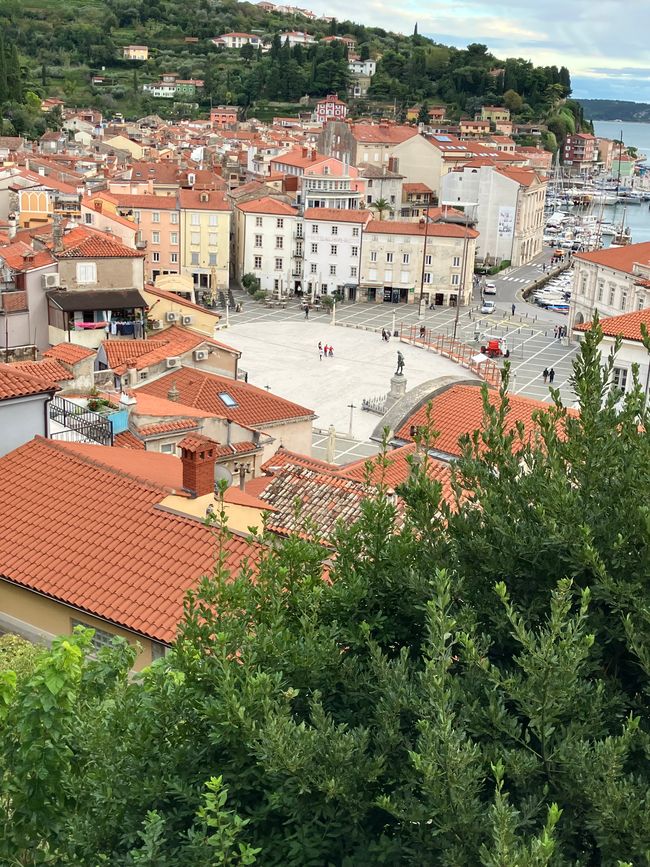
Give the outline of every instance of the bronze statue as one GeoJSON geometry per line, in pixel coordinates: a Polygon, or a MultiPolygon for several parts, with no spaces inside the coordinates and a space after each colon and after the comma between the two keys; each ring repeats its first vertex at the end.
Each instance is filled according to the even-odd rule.
{"type": "Polygon", "coordinates": [[[403,375],[404,363],[405,365],[403,354],[398,349],[397,354],[397,364],[396,375],[403,375]]]}

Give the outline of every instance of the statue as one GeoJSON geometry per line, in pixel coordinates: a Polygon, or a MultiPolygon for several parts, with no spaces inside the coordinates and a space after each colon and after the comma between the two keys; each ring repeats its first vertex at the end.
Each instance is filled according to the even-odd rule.
{"type": "Polygon", "coordinates": [[[403,354],[398,349],[397,354],[397,364],[396,375],[400,376],[403,375],[404,363],[405,365],[403,354]]]}

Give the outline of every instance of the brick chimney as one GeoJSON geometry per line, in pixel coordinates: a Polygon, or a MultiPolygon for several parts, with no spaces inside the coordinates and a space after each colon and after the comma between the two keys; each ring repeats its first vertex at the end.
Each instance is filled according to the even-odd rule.
{"type": "Polygon", "coordinates": [[[190,492],[193,498],[199,497],[214,493],[214,468],[216,460],[216,451],[217,443],[206,437],[199,435],[188,435],[178,444],[181,452],[183,488],[190,492]]]}

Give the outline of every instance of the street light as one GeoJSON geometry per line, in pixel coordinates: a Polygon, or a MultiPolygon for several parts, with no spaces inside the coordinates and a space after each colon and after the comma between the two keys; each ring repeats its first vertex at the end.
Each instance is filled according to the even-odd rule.
{"type": "Polygon", "coordinates": [[[461,275],[459,289],[456,296],[456,312],[454,322],[453,338],[456,339],[459,318],[461,297],[462,299],[465,293],[467,262],[468,244],[469,238],[468,234],[469,224],[469,215],[468,208],[477,206],[477,202],[443,201],[441,204],[445,207],[463,208],[465,223],[465,229],[463,243],[463,249],[461,269],[461,275]]]}

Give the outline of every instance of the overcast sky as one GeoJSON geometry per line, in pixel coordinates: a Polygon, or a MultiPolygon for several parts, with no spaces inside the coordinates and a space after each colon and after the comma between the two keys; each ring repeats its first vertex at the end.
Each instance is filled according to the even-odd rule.
{"type": "Polygon", "coordinates": [[[336,16],[339,20],[352,19],[364,24],[411,34],[416,21],[420,33],[443,43],[463,47],[470,42],[483,42],[498,57],[523,57],[541,65],[567,65],[571,72],[574,95],[578,97],[605,98],[650,102],[650,53],[647,48],[650,29],[650,0],[506,0],[436,0],[435,4],[420,0],[359,0],[352,4],[343,0],[314,0],[304,5],[318,13],[336,16]]]}

